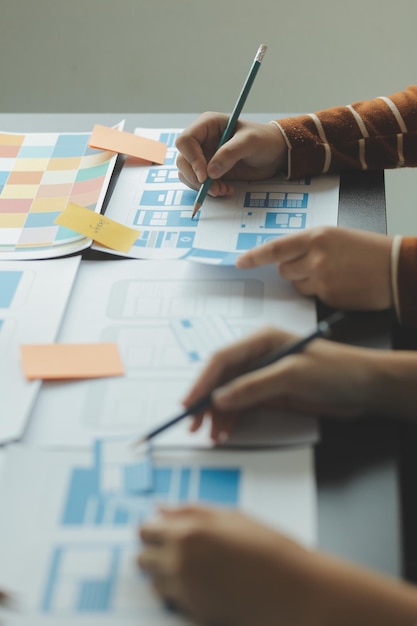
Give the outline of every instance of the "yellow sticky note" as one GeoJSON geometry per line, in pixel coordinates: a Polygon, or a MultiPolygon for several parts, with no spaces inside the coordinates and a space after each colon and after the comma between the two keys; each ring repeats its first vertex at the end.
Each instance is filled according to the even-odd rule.
{"type": "Polygon", "coordinates": [[[125,374],[118,347],[116,343],[56,344],[28,344],[20,346],[24,374],[28,380],[38,379],[76,379],[118,376],[125,374]]]}
{"type": "Polygon", "coordinates": [[[57,216],[55,223],[71,229],[109,248],[123,252],[128,252],[140,233],[136,230],[121,224],[105,216],[85,208],[74,203],[68,203],[64,211],[57,216]]]}
{"type": "Polygon", "coordinates": [[[89,143],[89,147],[107,150],[132,156],[151,163],[159,164],[163,164],[165,160],[167,145],[162,142],[140,136],[135,134],[96,124],[90,137],[89,143]]]}

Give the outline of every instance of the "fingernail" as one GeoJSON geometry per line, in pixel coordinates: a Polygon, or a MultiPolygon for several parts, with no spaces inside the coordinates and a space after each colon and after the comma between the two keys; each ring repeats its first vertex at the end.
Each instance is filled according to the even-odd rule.
{"type": "Polygon", "coordinates": [[[219,443],[223,443],[227,441],[229,438],[229,433],[226,431],[220,431],[217,436],[217,440],[219,443]]]}
{"type": "Polygon", "coordinates": [[[213,393],[213,399],[215,403],[216,404],[223,407],[227,408],[228,404],[230,404],[229,395],[228,391],[221,388],[216,390],[213,393]]]}
{"type": "Polygon", "coordinates": [[[197,169],[196,171],[195,169],[195,174],[199,183],[203,183],[206,177],[206,175],[202,173],[202,171],[197,169]]]}
{"type": "Polygon", "coordinates": [[[210,177],[216,179],[214,178],[219,178],[223,173],[222,168],[218,163],[213,163],[209,165],[209,170],[208,172],[210,177]]]}
{"type": "Polygon", "coordinates": [[[246,267],[247,263],[245,257],[241,256],[236,259],[235,265],[240,268],[242,268],[246,267]]]}

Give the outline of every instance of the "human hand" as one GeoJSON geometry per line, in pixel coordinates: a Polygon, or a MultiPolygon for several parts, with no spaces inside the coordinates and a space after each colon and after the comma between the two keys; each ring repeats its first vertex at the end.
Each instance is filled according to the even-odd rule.
{"type": "MultiPolygon", "coordinates": [[[[238,512],[197,506],[185,506],[178,509],[162,509],[160,517],[144,525],[139,532],[144,546],[138,558],[138,565],[149,574],[156,590],[165,600],[173,604],[200,624],[220,624],[227,626],[275,626],[279,624],[287,626],[310,623],[308,617],[308,609],[311,590],[307,589],[310,558],[309,553],[296,543],[238,512]]],[[[316,572],[311,571],[311,580],[316,572]]]]}
{"type": "Polygon", "coordinates": [[[292,282],[297,291],[306,296],[318,296],[324,303],[336,308],[364,310],[382,310],[393,306],[390,276],[392,238],[384,235],[335,227],[316,227],[294,235],[290,235],[268,242],[245,253],[238,258],[236,264],[241,269],[253,268],[263,265],[277,263],[280,276],[292,282]]]}
{"type": "Polygon", "coordinates": [[[162,598],[178,608],[198,624],[230,626],[339,626],[408,626],[415,623],[417,612],[417,598],[415,586],[304,548],[278,532],[236,511],[195,506],[187,506],[176,509],[162,509],[160,518],[145,524],[139,531],[144,546],[138,557],[138,564],[150,577],[156,590],[162,598]]]}
{"type": "MultiPolygon", "coordinates": [[[[381,351],[359,348],[323,340],[314,340],[302,352],[288,356],[266,367],[251,371],[260,360],[296,339],[295,335],[273,328],[266,328],[215,353],[201,373],[183,401],[184,406],[190,406],[203,397],[212,393],[212,404],[205,410],[194,416],[190,428],[194,432],[200,427],[206,414],[211,420],[211,436],[214,441],[224,441],[235,429],[240,419],[252,420],[259,410],[301,412],[313,415],[340,417],[354,417],[392,406],[392,402],[387,402],[386,396],[389,391],[395,394],[394,385],[390,391],[378,365],[384,362],[381,351]],[[381,407],[377,402],[383,398],[385,403],[381,407]]],[[[415,375],[415,368],[410,375],[415,375]]]]}
{"type": "Polygon", "coordinates": [[[233,187],[227,180],[260,180],[269,178],[286,167],[287,149],[281,132],[275,124],[267,124],[238,120],[234,135],[217,151],[217,147],[228,120],[228,115],[208,112],[203,114],[178,137],[176,144],[179,151],[177,162],[180,181],[194,189],[198,189],[208,176],[213,180],[209,192],[213,197],[233,194],[233,187]]]}

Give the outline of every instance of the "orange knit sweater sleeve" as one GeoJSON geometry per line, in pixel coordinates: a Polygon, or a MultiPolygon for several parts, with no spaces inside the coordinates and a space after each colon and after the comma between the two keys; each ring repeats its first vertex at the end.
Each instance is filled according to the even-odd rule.
{"type": "Polygon", "coordinates": [[[417,166],[417,86],[411,85],[405,91],[396,93],[390,96],[357,102],[346,106],[338,106],[314,113],[276,120],[285,138],[288,149],[288,178],[294,178],[342,171],[349,169],[387,169],[408,166],[417,166]]]}
{"type": "MultiPolygon", "coordinates": [[[[338,106],[314,113],[281,119],[275,121],[284,136],[288,150],[288,168],[287,175],[290,179],[355,169],[359,170],[386,169],[417,166],[417,85],[411,85],[403,91],[384,97],[361,101],[345,106],[338,106]]],[[[401,323],[408,326],[417,326],[417,237],[402,237],[393,257],[393,288],[396,312],[401,323]]]]}

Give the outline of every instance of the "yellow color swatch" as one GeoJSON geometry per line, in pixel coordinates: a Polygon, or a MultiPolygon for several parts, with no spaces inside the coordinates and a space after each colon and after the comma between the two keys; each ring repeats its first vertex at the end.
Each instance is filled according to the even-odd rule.
{"type": "Polygon", "coordinates": [[[1,198],[16,199],[31,199],[35,197],[39,189],[39,185],[29,185],[31,184],[24,185],[20,184],[20,185],[14,184],[16,185],[6,185],[3,189],[1,193],[1,198]]]}
{"type": "Polygon", "coordinates": [[[71,229],[109,248],[123,252],[128,252],[140,233],[136,230],[123,225],[100,214],[73,203],[69,203],[63,212],[55,219],[55,223],[71,229]]]}
{"type": "Polygon", "coordinates": [[[96,124],[93,129],[89,142],[89,147],[107,150],[135,157],[148,162],[159,164],[163,164],[165,160],[167,145],[161,142],[116,129],[96,124]]]}
{"type": "Polygon", "coordinates": [[[20,146],[23,142],[25,138],[25,135],[21,135],[5,133],[0,133],[0,144],[3,145],[18,145],[20,146]]]}
{"type": "Polygon", "coordinates": [[[110,343],[74,344],[28,344],[20,346],[24,374],[28,380],[39,379],[78,379],[117,376],[123,375],[125,372],[117,344],[109,342],[110,343]]]}

